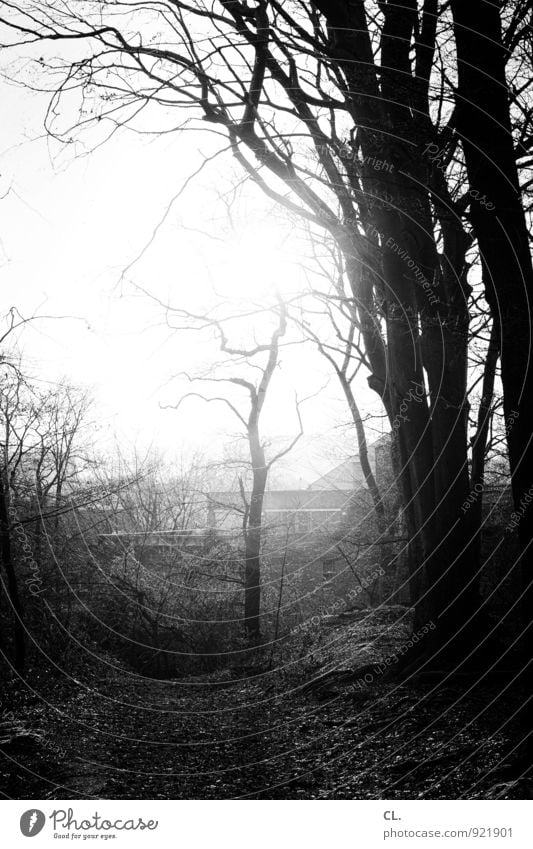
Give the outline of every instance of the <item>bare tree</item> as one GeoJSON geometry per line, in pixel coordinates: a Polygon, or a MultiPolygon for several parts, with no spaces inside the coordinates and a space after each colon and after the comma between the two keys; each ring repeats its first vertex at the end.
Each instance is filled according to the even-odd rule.
{"type": "MultiPolygon", "coordinates": [[[[18,475],[30,453],[34,450],[36,443],[34,428],[37,422],[37,407],[33,389],[23,376],[20,358],[11,356],[7,362],[2,363],[0,394],[0,514],[2,560],[7,577],[7,594],[13,613],[14,660],[15,668],[20,671],[25,665],[25,627],[23,606],[15,554],[15,543],[13,528],[17,524],[18,514],[13,501],[13,491],[16,485],[18,475]]],[[[31,557],[31,548],[26,558],[31,557]]]]}
{"type": "Polygon", "coordinates": [[[20,582],[24,578],[30,595],[37,596],[42,591],[44,558],[42,544],[45,535],[52,545],[59,532],[59,517],[74,508],[63,503],[64,489],[83,469],[74,463],[84,455],[79,453],[80,431],[89,406],[88,394],[63,384],[43,391],[25,374],[24,362],[19,356],[11,354],[1,366],[0,407],[0,503],[3,561],[8,580],[8,596],[14,612],[15,665],[21,669],[25,656],[24,636],[25,624],[20,582]]]}
{"type": "Polygon", "coordinates": [[[280,342],[287,332],[287,306],[279,297],[274,311],[277,317],[277,322],[268,342],[256,344],[250,347],[234,346],[228,340],[223,322],[203,316],[188,316],[196,321],[200,320],[216,329],[221,351],[237,362],[244,362],[259,370],[259,378],[255,383],[246,378],[233,376],[227,377],[188,378],[193,380],[230,385],[244,390],[248,400],[248,412],[242,412],[231,399],[223,396],[207,396],[196,391],[184,394],[175,408],[179,408],[187,398],[198,397],[207,402],[222,403],[228,407],[244,428],[248,447],[251,476],[251,489],[248,494],[244,481],[240,478],[240,490],[243,503],[243,532],[245,544],[244,609],[244,622],[247,633],[253,641],[260,637],[261,551],[263,504],[268,475],[273,464],[287,454],[295,445],[303,433],[298,401],[296,407],[299,424],[299,432],[286,447],[267,460],[260,429],[261,416],[279,359],[280,342]],[[256,361],[259,356],[263,361],[260,366],[256,361]]]}

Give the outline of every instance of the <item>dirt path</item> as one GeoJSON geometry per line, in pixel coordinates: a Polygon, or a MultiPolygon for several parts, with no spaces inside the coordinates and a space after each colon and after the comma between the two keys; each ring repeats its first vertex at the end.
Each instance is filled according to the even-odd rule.
{"type": "MultiPolygon", "coordinates": [[[[5,795],[20,798],[243,798],[433,798],[484,797],[494,793],[495,777],[489,773],[502,759],[508,745],[504,734],[495,731],[504,719],[484,710],[490,699],[487,691],[474,692],[469,699],[457,705],[457,693],[451,688],[437,691],[398,687],[380,681],[369,686],[339,685],[319,694],[267,676],[221,682],[220,675],[204,676],[177,683],[153,682],[127,672],[109,669],[106,678],[91,690],[81,686],[78,695],[55,707],[29,706],[24,725],[35,730],[28,736],[21,733],[5,749],[9,775],[5,795]]],[[[513,793],[500,787],[497,792],[513,793]]]]}

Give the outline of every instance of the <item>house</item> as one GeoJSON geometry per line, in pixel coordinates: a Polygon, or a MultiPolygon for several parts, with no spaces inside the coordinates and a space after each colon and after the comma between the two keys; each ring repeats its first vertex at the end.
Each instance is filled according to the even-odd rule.
{"type": "MultiPolygon", "coordinates": [[[[329,551],[339,541],[358,534],[371,539],[375,534],[373,505],[358,454],[349,457],[313,481],[304,489],[266,490],[263,503],[263,551],[284,550],[288,546],[308,557],[314,548],[316,553],[329,551]]],[[[223,538],[236,549],[242,547],[242,531],[245,507],[241,494],[238,490],[205,492],[203,524],[199,512],[196,528],[177,531],[165,528],[150,532],[117,527],[98,536],[102,542],[131,548],[140,556],[148,553],[152,556],[181,550],[197,553],[223,538]]],[[[368,447],[368,458],[378,484],[391,479],[390,435],[385,435],[368,447]]],[[[331,560],[331,554],[321,554],[321,559],[331,560]]]]}
{"type": "MultiPolygon", "coordinates": [[[[298,608],[307,609],[317,603],[330,603],[334,598],[360,600],[392,597],[391,586],[400,584],[397,560],[387,576],[380,565],[391,560],[394,544],[388,542],[385,547],[376,524],[374,507],[358,455],[352,455],[312,482],[306,488],[267,490],[264,494],[262,532],[262,568],[266,605],[276,603],[268,594],[276,593],[279,581],[288,580],[298,608]]],[[[246,506],[239,490],[209,491],[203,495],[203,519],[197,514],[197,528],[183,531],[166,529],[150,532],[119,530],[100,535],[101,542],[123,552],[130,552],[146,566],[163,569],[188,558],[190,563],[227,562],[237,573],[244,561],[243,523],[246,506]]],[[[368,447],[369,463],[384,494],[393,476],[390,456],[391,436],[384,436],[368,447]]],[[[392,525],[387,529],[390,536],[398,536],[392,525]]]]}
{"type": "MultiPolygon", "coordinates": [[[[270,490],[265,493],[263,504],[263,527],[266,533],[290,532],[291,536],[302,535],[322,529],[332,529],[348,518],[350,512],[354,493],[350,490],[270,490]]],[[[240,493],[222,492],[210,492],[207,497],[208,528],[216,532],[237,532],[241,529],[244,516],[244,505],[240,493]]]]}
{"type": "MultiPolygon", "coordinates": [[[[313,534],[320,532],[333,533],[358,523],[358,519],[365,521],[372,512],[372,504],[360,460],[358,455],[353,455],[342,462],[301,490],[266,490],[263,503],[263,526],[267,535],[288,534],[292,537],[313,534]]],[[[210,530],[229,534],[241,530],[246,506],[239,491],[215,491],[207,494],[207,525],[210,530]]],[[[385,481],[391,478],[390,445],[390,435],[385,435],[368,447],[369,462],[377,480],[385,481]]]]}

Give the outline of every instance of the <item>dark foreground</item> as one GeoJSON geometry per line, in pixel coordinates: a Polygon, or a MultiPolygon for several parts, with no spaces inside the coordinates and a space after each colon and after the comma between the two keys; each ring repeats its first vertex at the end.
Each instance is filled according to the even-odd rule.
{"type": "Polygon", "coordinates": [[[33,693],[27,685],[12,683],[6,692],[0,718],[0,784],[3,798],[85,798],[208,799],[245,798],[278,799],[389,799],[532,798],[532,777],[509,768],[516,739],[509,704],[495,697],[500,685],[494,677],[473,687],[466,680],[395,682],[378,675],[355,681],[347,672],[324,677],[324,671],[349,667],[389,655],[404,637],[401,626],[383,629],[382,623],[367,620],[329,629],[320,646],[275,670],[233,668],[169,683],[142,678],[107,657],[98,661],[97,673],[78,675],[72,681],[51,677],[45,668],[31,673],[33,693]]]}

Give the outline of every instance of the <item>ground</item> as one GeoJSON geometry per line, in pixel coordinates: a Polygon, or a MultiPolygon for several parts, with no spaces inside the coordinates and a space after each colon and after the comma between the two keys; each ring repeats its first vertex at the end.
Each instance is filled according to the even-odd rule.
{"type": "Polygon", "coordinates": [[[46,685],[46,671],[35,675],[34,692],[19,684],[11,688],[14,708],[2,710],[0,736],[4,753],[0,768],[0,782],[4,798],[62,799],[67,798],[223,799],[230,798],[297,799],[531,798],[532,781],[526,777],[505,778],[513,731],[507,705],[494,701],[494,679],[469,689],[464,681],[398,681],[381,674],[353,675],[349,670],[392,656],[408,633],[403,625],[385,624],[373,614],[350,621],[322,624],[319,644],[311,642],[303,655],[270,670],[263,666],[220,669],[215,672],[167,682],[142,678],[107,656],[98,663],[98,674],[46,685]]]}

